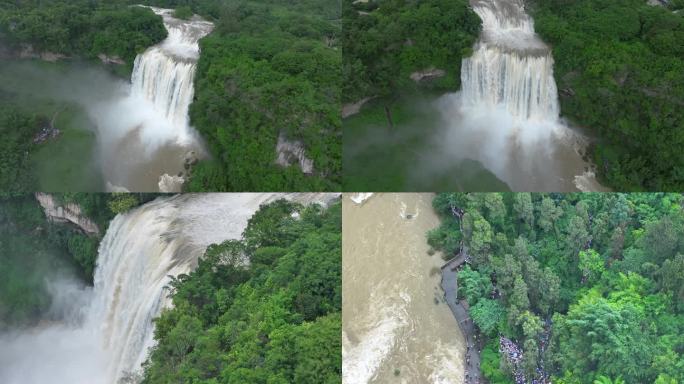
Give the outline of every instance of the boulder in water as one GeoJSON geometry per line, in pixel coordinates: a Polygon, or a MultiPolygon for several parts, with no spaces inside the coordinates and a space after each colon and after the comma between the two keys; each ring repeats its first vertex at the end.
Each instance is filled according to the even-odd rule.
{"type": "Polygon", "coordinates": [[[198,157],[196,152],[194,151],[189,151],[185,156],[183,162],[185,170],[189,170],[199,162],[199,157],[198,157]]]}

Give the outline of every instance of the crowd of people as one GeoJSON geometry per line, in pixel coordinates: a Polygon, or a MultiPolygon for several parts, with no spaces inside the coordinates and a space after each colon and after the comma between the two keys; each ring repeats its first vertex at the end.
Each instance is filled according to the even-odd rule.
{"type": "Polygon", "coordinates": [[[471,361],[471,355],[477,353],[478,357],[481,351],[480,348],[476,350],[475,345],[467,344],[466,361],[466,365],[467,367],[465,375],[465,384],[471,384],[480,383],[479,370],[479,361],[475,356],[471,361]]]}
{"type": "Polygon", "coordinates": [[[523,359],[523,351],[515,342],[503,336],[500,336],[499,345],[499,353],[505,358],[506,358],[512,368],[515,384],[552,384],[549,375],[544,371],[543,366],[538,366],[535,370],[535,376],[530,380],[528,380],[522,367],[523,359]]]}

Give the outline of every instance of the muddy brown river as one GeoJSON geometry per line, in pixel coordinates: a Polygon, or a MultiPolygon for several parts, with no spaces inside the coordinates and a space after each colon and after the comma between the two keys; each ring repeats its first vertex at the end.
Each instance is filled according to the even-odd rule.
{"type": "Polygon", "coordinates": [[[465,344],[464,339],[447,305],[442,302],[443,293],[439,287],[442,259],[439,254],[429,256],[425,233],[440,224],[431,206],[433,194],[375,194],[369,197],[356,194],[344,194],[343,211],[343,384],[385,383],[454,383],[463,382],[465,344]]]}

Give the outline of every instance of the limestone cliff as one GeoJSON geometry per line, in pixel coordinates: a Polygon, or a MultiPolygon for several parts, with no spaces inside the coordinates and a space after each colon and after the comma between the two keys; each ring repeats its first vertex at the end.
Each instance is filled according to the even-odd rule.
{"type": "Polygon", "coordinates": [[[278,156],[276,162],[279,166],[287,167],[298,163],[304,174],[312,174],[314,171],[314,164],[313,160],[307,157],[303,143],[296,141],[289,141],[281,134],[278,139],[276,150],[278,156]]]}
{"type": "Polygon", "coordinates": [[[62,204],[55,199],[53,195],[42,193],[36,193],[35,197],[42,207],[49,221],[61,223],[68,223],[76,226],[89,235],[94,235],[99,234],[99,229],[97,225],[82,213],[82,209],[78,204],[70,203],[62,204]]]}

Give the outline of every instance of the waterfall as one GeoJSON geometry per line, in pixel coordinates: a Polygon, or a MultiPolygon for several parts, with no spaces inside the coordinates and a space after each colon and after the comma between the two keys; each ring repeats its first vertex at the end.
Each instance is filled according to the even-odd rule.
{"type": "MultiPolygon", "coordinates": [[[[482,31],[471,56],[462,60],[461,72],[462,88],[460,92],[443,96],[438,103],[446,129],[433,138],[433,152],[425,155],[428,172],[434,168],[436,174],[456,165],[469,168],[455,172],[481,172],[478,168],[483,167],[515,191],[556,191],[599,190],[603,188],[594,181],[592,166],[582,159],[587,139],[561,122],[557,86],[555,82],[553,68],[554,62],[551,50],[535,33],[533,19],[525,12],[524,0],[471,0],[470,4],[482,21],[482,31]]],[[[430,174],[422,169],[419,178],[428,178],[430,174]]]]}
{"type": "Polygon", "coordinates": [[[133,91],[151,101],[164,117],[170,121],[174,127],[183,130],[187,125],[187,116],[189,105],[193,96],[193,78],[196,64],[191,62],[177,61],[159,48],[155,47],[136,58],[134,70],[132,77],[133,91]]]}
{"type": "Polygon", "coordinates": [[[149,7],[157,14],[163,17],[168,36],[161,44],[150,48],[136,58],[132,78],[132,94],[141,96],[152,102],[159,113],[167,119],[178,132],[178,138],[181,142],[188,139],[188,110],[194,94],[193,81],[197,60],[199,56],[199,40],[210,33],[213,27],[212,23],[201,20],[184,21],[173,18],[173,10],[149,7]]]}
{"type": "MultiPolygon", "coordinates": [[[[84,383],[97,384],[114,384],[140,373],[140,368],[153,344],[154,318],[171,303],[166,287],[172,276],[192,272],[208,245],[232,239],[239,239],[249,219],[258,209],[260,205],[282,198],[306,204],[313,203],[327,204],[339,195],[322,193],[298,194],[245,194],[214,194],[182,195],[158,199],[114,218],[100,244],[94,280],[94,288],[83,291],[83,300],[68,300],[80,308],[59,310],[65,312],[79,312],[78,321],[68,321],[5,340],[0,336],[5,351],[0,350],[0,382],[11,384],[37,384],[47,382],[58,384],[84,383]],[[24,352],[11,354],[16,349],[24,352]],[[38,346],[34,352],[29,346],[38,346]]],[[[63,295],[66,290],[60,284],[55,296],[63,295]]]]}
{"type": "Polygon", "coordinates": [[[113,100],[97,103],[89,111],[98,128],[99,154],[108,191],[166,192],[180,192],[190,170],[190,166],[206,155],[206,151],[198,134],[189,124],[188,110],[194,96],[194,78],[200,53],[199,41],[213,30],[213,24],[194,15],[190,20],[180,20],[173,17],[174,10],[151,7],[147,7],[162,18],[168,34],[166,39],[136,57],[130,84],[125,85],[125,92],[115,95],[113,100]]]}
{"type": "Polygon", "coordinates": [[[471,3],[475,11],[483,21],[482,35],[471,58],[464,59],[461,74],[464,99],[473,105],[505,106],[514,117],[523,119],[556,120],[559,114],[556,84],[553,75],[553,60],[550,50],[535,34],[532,20],[524,11],[523,0],[513,0],[506,2],[499,0],[476,0],[471,3]]]}

